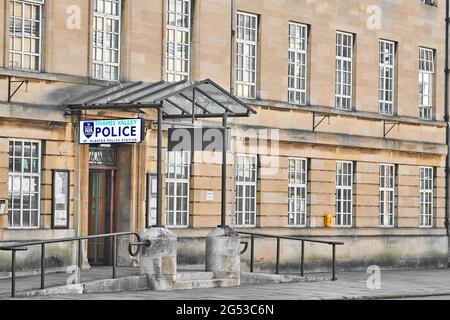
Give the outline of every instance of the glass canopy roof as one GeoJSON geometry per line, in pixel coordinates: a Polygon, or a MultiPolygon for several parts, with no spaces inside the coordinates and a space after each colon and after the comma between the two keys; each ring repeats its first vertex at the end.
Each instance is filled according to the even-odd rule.
{"type": "Polygon", "coordinates": [[[137,110],[149,108],[162,108],[163,118],[168,119],[206,118],[221,117],[225,115],[228,117],[248,117],[251,113],[256,114],[256,112],[246,104],[209,79],[201,81],[182,81],[174,83],[169,83],[162,81],[155,83],[146,83],[142,82],[130,83],[118,83],[65,103],[65,105],[70,112],[85,110],[104,109],[133,110],[137,110]]]}

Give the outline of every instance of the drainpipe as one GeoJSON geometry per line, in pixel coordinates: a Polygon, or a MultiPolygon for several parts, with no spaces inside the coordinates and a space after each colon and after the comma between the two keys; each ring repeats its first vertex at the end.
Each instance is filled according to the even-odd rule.
{"type": "MultiPolygon", "coordinates": [[[[235,21],[236,17],[235,0],[231,0],[231,49],[230,72],[230,93],[234,95],[235,93],[234,87],[235,85],[235,45],[236,27],[236,23],[235,21]]],[[[231,150],[232,154],[231,181],[231,195],[230,197],[231,201],[230,224],[231,227],[234,228],[235,214],[235,171],[236,156],[235,146],[236,142],[233,142],[232,128],[231,128],[229,137],[232,146],[231,150]]],[[[233,129],[235,122],[235,118],[231,118],[232,127],[233,129]]]]}
{"type": "Polygon", "coordinates": [[[230,62],[230,93],[234,95],[235,91],[234,89],[235,75],[235,35],[236,31],[235,24],[235,0],[231,0],[231,42],[230,49],[231,47],[230,62]]]}
{"type": "Polygon", "coordinates": [[[450,0],[446,0],[445,39],[445,98],[444,102],[445,106],[445,112],[446,132],[446,142],[448,150],[446,161],[446,189],[445,193],[446,197],[445,224],[447,232],[447,236],[449,236],[449,232],[450,224],[449,226],[450,206],[450,142],[450,133],[449,110],[449,77],[450,73],[449,64],[449,37],[450,15],[450,0]]]}

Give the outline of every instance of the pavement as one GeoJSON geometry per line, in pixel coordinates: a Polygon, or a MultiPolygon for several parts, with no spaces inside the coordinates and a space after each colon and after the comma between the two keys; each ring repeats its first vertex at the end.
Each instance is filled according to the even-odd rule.
{"type": "MultiPolygon", "coordinates": [[[[41,280],[39,272],[37,275],[21,276],[16,276],[16,292],[22,292],[36,290],[40,290],[41,280]]],[[[112,278],[112,267],[94,267],[89,270],[83,270],[81,273],[82,282],[88,282],[112,278]]],[[[55,273],[50,273],[45,275],[45,288],[60,286],[63,286],[67,284],[71,277],[73,278],[73,271],[70,273],[65,273],[61,272],[55,273]]],[[[0,279],[0,300],[11,294],[11,278],[0,279]]],[[[121,277],[139,275],[139,268],[123,267],[117,267],[117,277],[121,277]]]]}
{"type": "Polygon", "coordinates": [[[198,289],[190,290],[161,292],[155,291],[141,291],[84,295],[66,295],[46,297],[34,297],[30,299],[53,300],[326,300],[359,299],[429,299],[435,297],[443,300],[450,299],[450,269],[442,269],[438,270],[381,271],[378,278],[365,272],[352,272],[338,273],[338,281],[328,281],[270,284],[243,285],[239,287],[231,288],[198,289]]]}

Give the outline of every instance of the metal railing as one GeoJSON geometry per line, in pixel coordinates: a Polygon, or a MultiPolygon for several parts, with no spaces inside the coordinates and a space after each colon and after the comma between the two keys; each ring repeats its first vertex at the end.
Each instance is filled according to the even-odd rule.
{"type": "Polygon", "coordinates": [[[27,251],[29,246],[41,246],[40,271],[40,286],[41,290],[45,289],[45,250],[47,244],[74,242],[78,243],[77,255],[78,277],[78,283],[81,283],[81,272],[83,261],[83,256],[82,245],[84,240],[107,238],[112,238],[112,276],[115,280],[117,273],[117,241],[118,237],[130,236],[134,236],[138,239],[136,243],[130,243],[129,249],[131,255],[131,246],[139,246],[136,252],[133,256],[137,255],[142,245],[148,246],[149,242],[141,242],[141,238],[139,234],[134,232],[123,232],[117,233],[66,238],[27,242],[10,245],[0,246],[0,250],[5,251],[11,251],[11,296],[15,298],[16,284],[16,255],[17,251],[27,251]]]}
{"type": "MultiPolygon", "coordinates": [[[[237,232],[243,235],[250,236],[250,272],[253,273],[254,271],[254,263],[255,241],[255,237],[264,238],[271,238],[277,240],[276,247],[276,271],[275,269],[276,274],[279,274],[280,268],[280,250],[281,240],[288,240],[297,241],[301,242],[301,253],[300,260],[301,276],[304,277],[304,267],[305,247],[305,243],[313,243],[324,244],[332,246],[332,280],[335,281],[337,280],[336,275],[336,246],[340,245],[344,245],[344,242],[332,241],[318,240],[288,236],[272,235],[239,231],[237,232]]],[[[249,246],[248,241],[242,241],[241,243],[245,245],[244,249],[241,252],[243,255],[247,250],[249,246]]]]}

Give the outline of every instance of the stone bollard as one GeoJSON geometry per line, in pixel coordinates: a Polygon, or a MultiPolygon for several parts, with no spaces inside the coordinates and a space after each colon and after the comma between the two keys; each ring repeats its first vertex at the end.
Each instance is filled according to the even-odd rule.
{"type": "Polygon", "coordinates": [[[177,275],[177,237],[165,227],[153,227],[146,230],[142,239],[142,241],[151,240],[151,246],[146,249],[144,246],[140,260],[140,275],[147,275],[150,290],[173,290],[177,275]]]}
{"type": "Polygon", "coordinates": [[[240,238],[239,234],[228,226],[223,227],[219,227],[213,230],[206,238],[206,271],[213,272],[216,279],[236,279],[236,285],[240,285],[240,238]]]}

